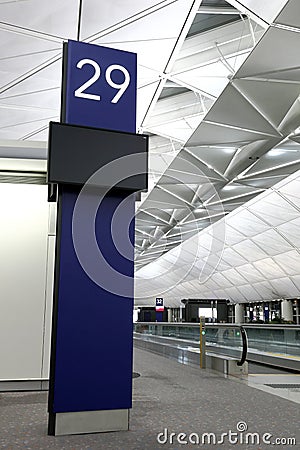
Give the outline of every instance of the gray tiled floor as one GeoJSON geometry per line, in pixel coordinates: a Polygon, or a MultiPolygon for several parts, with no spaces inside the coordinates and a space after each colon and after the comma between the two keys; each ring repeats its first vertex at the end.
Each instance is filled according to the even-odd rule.
{"type": "MultiPolygon", "coordinates": [[[[183,365],[176,362],[140,349],[135,349],[134,370],[142,375],[134,380],[134,399],[129,432],[123,432],[61,437],[50,437],[46,435],[47,422],[46,403],[47,397],[46,393],[0,393],[0,448],[12,450],[18,449],[43,450],[81,450],[85,449],[144,450],[187,448],[218,449],[271,449],[300,449],[299,416],[299,404],[290,401],[217,374],[212,374],[195,367],[183,365]],[[273,435],[270,439],[295,437],[299,443],[295,446],[289,445],[268,445],[263,443],[252,445],[229,443],[227,436],[223,444],[197,445],[179,445],[176,439],[178,433],[186,433],[187,437],[181,438],[196,440],[195,432],[201,438],[204,432],[214,432],[219,440],[221,433],[236,432],[238,422],[245,422],[250,433],[259,433],[260,440],[265,432],[273,435]],[[168,444],[159,444],[156,438],[164,429],[168,429],[168,444]],[[170,444],[170,432],[176,433],[174,444],[170,444]]],[[[240,432],[237,439],[245,438],[246,433],[240,432]]]]}

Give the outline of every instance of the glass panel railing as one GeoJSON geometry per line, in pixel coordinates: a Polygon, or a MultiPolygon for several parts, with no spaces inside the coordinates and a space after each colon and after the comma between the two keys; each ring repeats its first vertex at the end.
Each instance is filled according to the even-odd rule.
{"type": "Polygon", "coordinates": [[[199,325],[195,324],[183,324],[161,323],[134,323],[134,331],[138,333],[146,334],[150,335],[166,337],[175,338],[182,340],[194,341],[199,342],[199,338],[200,334],[199,329],[199,325]]]}
{"type": "MultiPolygon", "coordinates": [[[[272,356],[279,356],[282,358],[292,359],[298,362],[300,367],[300,325],[260,325],[244,324],[242,328],[238,325],[230,324],[205,324],[206,342],[207,351],[209,351],[240,359],[245,356],[245,348],[248,341],[248,351],[257,354],[259,353],[272,356]]],[[[135,323],[134,328],[136,333],[173,338],[179,341],[191,342],[195,345],[199,344],[200,336],[200,331],[199,324],[177,323],[135,323]]]]}
{"type": "Polygon", "coordinates": [[[243,351],[243,346],[242,335],[241,331],[240,326],[224,325],[207,325],[206,328],[206,339],[207,351],[209,351],[231,357],[241,359],[243,351]]]}
{"type": "MultiPolygon", "coordinates": [[[[243,342],[241,328],[239,325],[225,324],[205,325],[206,350],[211,352],[241,360],[242,356],[247,351],[243,347],[243,342]]],[[[199,324],[167,323],[134,323],[134,331],[144,335],[169,338],[178,339],[179,342],[189,342],[199,345],[200,339],[200,328],[199,324]]]]}
{"type": "Polygon", "coordinates": [[[291,325],[280,326],[272,325],[267,326],[265,325],[256,326],[252,325],[244,325],[247,332],[249,350],[250,350],[286,357],[291,357],[300,358],[300,327],[291,325]]]}

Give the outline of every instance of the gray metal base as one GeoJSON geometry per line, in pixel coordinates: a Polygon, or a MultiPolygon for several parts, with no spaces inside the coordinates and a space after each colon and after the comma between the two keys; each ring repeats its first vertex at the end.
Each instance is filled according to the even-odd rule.
{"type": "Polygon", "coordinates": [[[0,392],[19,391],[41,391],[48,390],[49,386],[49,380],[44,379],[37,380],[39,379],[33,380],[20,379],[18,380],[0,380],[0,392]]]}
{"type": "Polygon", "coordinates": [[[118,410],[83,411],[81,412],[57,413],[53,416],[54,422],[54,436],[92,433],[96,433],[114,431],[125,431],[129,429],[129,409],[120,409],[118,410]]]}

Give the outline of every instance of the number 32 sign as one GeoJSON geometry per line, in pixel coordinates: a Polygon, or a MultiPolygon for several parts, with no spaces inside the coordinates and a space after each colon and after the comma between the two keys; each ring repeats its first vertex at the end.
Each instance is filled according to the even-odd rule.
{"type": "Polygon", "coordinates": [[[121,131],[136,132],[136,54],[100,46],[70,40],[64,46],[63,104],[62,111],[62,120],[68,123],[121,131]]]}

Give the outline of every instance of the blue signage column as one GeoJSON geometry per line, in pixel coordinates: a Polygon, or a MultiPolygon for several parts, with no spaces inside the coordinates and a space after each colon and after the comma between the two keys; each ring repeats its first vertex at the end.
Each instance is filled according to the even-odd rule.
{"type": "Polygon", "coordinates": [[[163,320],[164,305],[163,298],[156,298],[156,304],[155,308],[156,314],[156,321],[158,322],[162,322],[163,320]]]}
{"type": "MultiPolygon", "coordinates": [[[[102,200],[94,220],[94,231],[99,251],[104,257],[105,262],[97,261],[97,282],[82,266],[74,247],[73,225],[75,208],[82,191],[82,182],[69,183],[73,176],[72,167],[79,164],[86,168],[85,151],[88,159],[90,147],[87,141],[86,148],[74,149],[74,157],[69,158],[72,151],[68,148],[68,160],[61,164],[66,168],[68,181],[58,183],[58,214],[51,352],[49,402],[49,434],[56,435],[121,430],[128,429],[129,409],[132,405],[132,348],[134,265],[134,195],[130,195],[138,189],[111,188],[102,200]],[[113,279],[110,287],[105,264],[131,280],[122,294],[122,289],[116,293],[113,279]],[[125,255],[116,248],[116,239],[112,235],[112,223],[117,216],[117,237],[119,241],[132,243],[125,255]],[[106,277],[102,284],[101,276],[106,277]]],[[[103,128],[107,130],[135,133],[136,113],[136,54],[70,40],[64,47],[64,61],[61,123],[75,125],[76,133],[80,133],[78,126],[96,129],[103,128]]],[[[101,186],[96,186],[84,193],[85,215],[102,194],[101,186]]],[[[52,148],[49,141],[49,155],[64,155],[64,148],[52,148]]],[[[109,141],[99,152],[111,152],[109,141]]],[[[91,250],[87,243],[86,252],[87,259],[91,250]]],[[[89,242],[88,237],[83,235],[82,242],[89,242]]],[[[48,171],[48,182],[55,182],[55,178],[50,180],[48,171]]],[[[67,126],[69,134],[73,127],[67,126]]],[[[57,128],[65,127],[52,127],[54,133],[57,128]]],[[[48,161],[48,169],[52,163],[48,161]]],[[[51,142],[57,142],[51,137],[51,142]]],[[[94,167],[95,172],[100,168],[94,167]]]]}

